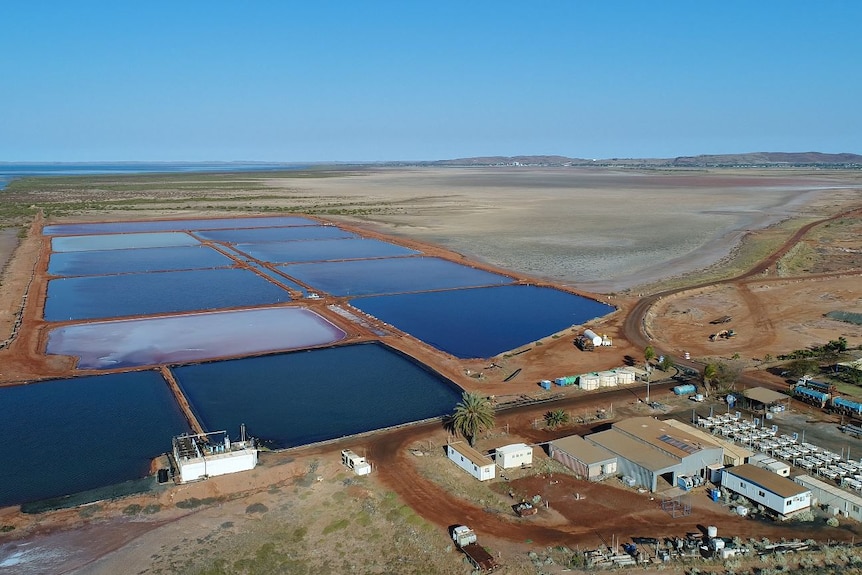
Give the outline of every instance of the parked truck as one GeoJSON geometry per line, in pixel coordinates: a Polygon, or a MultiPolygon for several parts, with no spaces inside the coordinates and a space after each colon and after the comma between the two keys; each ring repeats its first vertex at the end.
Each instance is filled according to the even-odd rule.
{"type": "Polygon", "coordinates": [[[452,528],[451,533],[452,539],[458,547],[465,555],[475,569],[485,572],[490,572],[495,570],[498,566],[492,555],[480,545],[477,542],[477,537],[475,532],[467,526],[459,525],[452,528]]]}
{"type": "Polygon", "coordinates": [[[350,450],[342,450],[342,464],[353,470],[358,475],[368,475],[371,471],[371,466],[365,458],[358,455],[350,450]]]}

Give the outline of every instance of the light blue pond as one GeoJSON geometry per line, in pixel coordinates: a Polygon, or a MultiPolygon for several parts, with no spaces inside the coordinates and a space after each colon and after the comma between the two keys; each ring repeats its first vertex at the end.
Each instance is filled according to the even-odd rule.
{"type": "Polygon", "coordinates": [[[278,266],[288,275],[321,291],[338,296],[368,295],[508,284],[513,282],[511,278],[437,258],[425,257],[407,257],[401,258],[296,264],[278,266]]]}
{"type": "Polygon", "coordinates": [[[517,348],[567,328],[605,315],[614,310],[612,306],[579,296],[551,288],[533,286],[509,285],[509,286],[359,298],[350,301],[351,305],[398,328],[439,349],[459,358],[488,358],[517,348]]]}
{"type": "Polygon", "coordinates": [[[260,438],[272,447],[288,447],[302,445],[434,417],[450,413],[461,397],[461,391],[449,381],[385,346],[378,344],[362,344],[340,347],[178,367],[172,371],[204,427],[209,430],[234,429],[245,423],[251,435],[260,438]]]}
{"type": "Polygon", "coordinates": [[[159,271],[199,269],[233,266],[234,260],[207,246],[192,246],[114,250],[98,250],[74,252],[61,252],[52,254],[49,261],[48,274],[58,276],[76,276],[159,271]]]}
{"type": "Polygon", "coordinates": [[[235,307],[247,307],[288,302],[290,298],[287,292],[251,271],[243,269],[222,268],[205,270],[175,271],[123,275],[61,278],[49,281],[44,316],[47,321],[61,321],[106,318],[139,315],[152,315],[176,312],[213,310],[235,307]]]}
{"type": "Polygon", "coordinates": [[[307,241],[275,242],[256,244],[236,244],[234,248],[259,260],[272,263],[305,262],[390,257],[415,255],[421,252],[374,239],[356,238],[358,239],[342,239],[307,241]]]}
{"type": "Polygon", "coordinates": [[[208,240],[225,243],[254,243],[328,239],[349,238],[357,238],[358,236],[334,226],[313,225],[313,226],[268,228],[254,229],[243,229],[219,230],[196,232],[196,236],[208,240]]]}
{"type": "Polygon", "coordinates": [[[281,307],[196,314],[180,316],[89,323],[56,328],[49,333],[47,353],[78,357],[77,369],[105,369],[198,361],[220,357],[248,355],[328,345],[345,338],[344,332],[316,313],[300,307],[281,307]]]}
{"type": "Polygon", "coordinates": [[[87,377],[0,388],[0,415],[5,439],[0,450],[0,507],[75,493],[146,476],[152,459],[170,450],[172,437],[190,430],[163,377],[153,371],[87,377]]]}
{"type": "Polygon", "coordinates": [[[139,248],[171,247],[180,246],[190,246],[199,245],[199,241],[188,234],[177,232],[167,232],[163,233],[140,233],[101,235],[56,237],[52,238],[52,252],[65,252],[111,250],[139,248]]]}
{"type": "Polygon", "coordinates": [[[277,226],[298,226],[319,225],[319,222],[307,218],[286,216],[284,217],[259,217],[237,218],[166,220],[158,221],[122,222],[112,222],[77,224],[61,224],[45,226],[43,230],[43,235],[109,234],[136,232],[149,232],[218,229],[233,228],[251,228],[277,226]]]}

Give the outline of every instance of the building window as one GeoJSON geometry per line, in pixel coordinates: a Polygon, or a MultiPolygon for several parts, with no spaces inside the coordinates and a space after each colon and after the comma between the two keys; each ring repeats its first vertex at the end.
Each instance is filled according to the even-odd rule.
{"type": "Polygon", "coordinates": [[[765,497],[765,493],[764,492],[759,490],[758,493],[759,496],[761,497],[765,497]]]}
{"type": "Polygon", "coordinates": [[[860,511],[860,507],[856,505],[853,505],[853,509],[854,513],[858,513],[860,511]]]}

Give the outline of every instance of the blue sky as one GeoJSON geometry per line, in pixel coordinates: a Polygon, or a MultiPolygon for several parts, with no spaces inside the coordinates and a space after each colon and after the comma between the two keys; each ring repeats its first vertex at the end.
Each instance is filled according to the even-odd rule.
{"type": "Polygon", "coordinates": [[[128,2],[8,0],[0,4],[0,161],[201,161],[210,160],[329,161],[429,160],[484,155],[555,154],[584,158],[647,157],[762,151],[862,152],[862,1],[542,1],[333,1],[307,2],[171,1],[128,2]]]}

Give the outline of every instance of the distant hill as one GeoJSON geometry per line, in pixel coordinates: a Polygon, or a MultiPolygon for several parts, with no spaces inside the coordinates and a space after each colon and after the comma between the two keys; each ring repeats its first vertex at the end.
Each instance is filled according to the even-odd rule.
{"type": "Polygon", "coordinates": [[[779,152],[758,152],[754,153],[683,156],[672,158],[624,158],[586,159],[552,155],[494,156],[453,159],[419,163],[423,165],[454,166],[575,166],[598,165],[604,166],[685,167],[777,167],[781,166],[796,167],[816,166],[837,167],[862,167],[862,155],[849,153],[829,154],[817,152],[801,152],[797,153],[779,152]]]}

